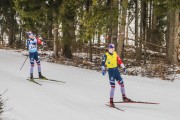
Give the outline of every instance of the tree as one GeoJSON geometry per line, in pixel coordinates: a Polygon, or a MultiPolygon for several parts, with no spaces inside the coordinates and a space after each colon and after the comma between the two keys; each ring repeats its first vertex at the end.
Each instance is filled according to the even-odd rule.
{"type": "Polygon", "coordinates": [[[61,14],[62,26],[62,35],[63,33],[62,37],[63,49],[63,54],[66,58],[70,58],[71,60],[72,56],[72,50],[71,52],[72,46],[72,42],[76,40],[75,34],[76,26],[75,20],[76,16],[76,12],[78,7],[78,2],[75,0],[65,0],[67,1],[63,1],[63,2],[60,14],[61,14]]]}
{"type": "Polygon", "coordinates": [[[60,45],[60,41],[58,33],[59,33],[59,28],[60,24],[59,26],[60,22],[59,20],[60,14],[59,15],[60,8],[61,6],[63,1],[61,0],[50,0],[48,4],[49,8],[48,9],[49,12],[47,13],[52,12],[52,19],[53,17],[52,22],[53,26],[54,38],[54,46],[53,48],[54,52],[54,56],[55,58],[59,58],[60,45]]]}
{"type": "Polygon", "coordinates": [[[120,16],[119,32],[119,38],[118,43],[117,52],[122,58],[123,56],[122,52],[124,47],[125,33],[126,20],[128,5],[128,0],[124,0],[122,1],[121,2],[122,6],[120,7],[122,7],[119,16],[120,14],[119,18],[120,16]]]}
{"type": "MultiPolygon", "coordinates": [[[[159,46],[162,46],[165,41],[164,37],[165,35],[165,31],[167,26],[166,22],[167,22],[166,16],[167,18],[166,12],[167,14],[167,5],[166,1],[162,0],[151,0],[150,3],[151,6],[150,11],[151,15],[147,18],[149,18],[149,24],[147,37],[147,41],[151,43],[155,44],[159,46]]],[[[155,51],[159,51],[160,50],[159,47],[155,47],[150,44],[149,43],[147,47],[151,50],[155,51]]]]}
{"type": "MultiPolygon", "coordinates": [[[[138,53],[137,62],[141,62],[140,61],[142,58],[142,52],[143,46],[143,42],[146,42],[146,33],[147,27],[146,28],[147,23],[146,25],[147,21],[147,18],[146,20],[147,16],[147,8],[146,10],[147,5],[145,1],[143,0],[141,0],[141,10],[140,25],[140,37],[139,46],[138,50],[139,48],[137,55],[138,53]]],[[[144,45],[144,49],[146,47],[146,43],[144,45]]],[[[146,55],[144,58],[145,60],[146,55]]]]}
{"type": "Polygon", "coordinates": [[[179,43],[178,34],[179,18],[179,10],[177,9],[170,9],[168,13],[168,23],[167,38],[167,45],[166,43],[167,49],[167,61],[171,64],[177,64],[178,62],[178,53],[179,43]]]}
{"type": "Polygon", "coordinates": [[[140,60],[141,54],[139,51],[140,44],[139,43],[139,6],[138,8],[139,4],[139,0],[135,0],[135,39],[136,53],[136,60],[140,60]]]}
{"type": "Polygon", "coordinates": [[[30,30],[37,34],[40,33],[45,35],[43,36],[48,36],[48,38],[52,37],[52,33],[51,33],[54,26],[54,53],[55,57],[58,57],[59,45],[58,30],[59,26],[58,22],[59,14],[59,9],[62,2],[62,0],[33,0],[30,2],[27,0],[22,1],[20,0],[14,0],[15,6],[15,8],[24,24],[21,26],[23,27],[28,31],[30,30]]]}
{"type": "Polygon", "coordinates": [[[1,21],[2,22],[1,25],[1,39],[3,39],[4,32],[8,37],[8,42],[10,47],[15,47],[14,44],[15,46],[16,39],[16,35],[18,30],[17,29],[16,13],[17,12],[13,9],[14,5],[13,1],[9,0],[2,0],[1,3],[0,7],[1,11],[1,15],[0,17],[2,18],[1,21]]]}
{"type": "Polygon", "coordinates": [[[178,32],[180,20],[179,14],[180,16],[180,12],[179,10],[180,8],[179,3],[180,5],[180,0],[171,0],[173,1],[168,0],[167,3],[168,3],[168,7],[169,11],[167,16],[168,20],[167,19],[168,23],[167,30],[167,35],[166,50],[167,58],[167,62],[171,64],[177,64],[178,62],[178,53],[179,43],[178,32]]]}

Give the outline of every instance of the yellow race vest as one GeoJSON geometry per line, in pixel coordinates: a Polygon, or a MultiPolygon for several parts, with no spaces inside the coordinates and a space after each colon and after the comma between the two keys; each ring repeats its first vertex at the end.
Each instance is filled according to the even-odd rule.
{"type": "Polygon", "coordinates": [[[116,54],[115,50],[111,56],[107,51],[106,56],[107,56],[106,63],[105,63],[108,69],[109,68],[113,68],[117,67],[117,52],[116,54]]]}

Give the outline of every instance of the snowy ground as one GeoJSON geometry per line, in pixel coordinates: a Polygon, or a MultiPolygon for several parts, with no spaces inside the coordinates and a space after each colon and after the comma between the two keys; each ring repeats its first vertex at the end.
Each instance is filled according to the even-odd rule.
{"type": "MultiPolygon", "coordinates": [[[[41,83],[44,85],[40,86],[25,80],[29,75],[29,61],[27,61],[25,65],[21,71],[19,70],[21,66],[25,59],[25,57],[19,53],[4,50],[0,50],[0,95],[4,90],[8,89],[6,93],[3,95],[3,99],[8,99],[5,104],[5,112],[3,115],[3,120],[72,120],[139,120],[180,120],[180,81],[178,80],[172,82],[146,78],[129,76],[122,75],[123,79],[124,78],[127,96],[134,100],[148,101],[161,103],[158,105],[136,104],[116,104],[116,106],[125,110],[125,112],[119,111],[115,109],[108,107],[104,105],[109,101],[109,89],[108,76],[103,77],[100,72],[82,69],[74,67],[44,62],[42,62],[42,73],[47,77],[53,79],[61,80],[66,82],[66,84],[41,81],[41,83]]],[[[121,96],[120,91],[118,86],[116,86],[115,101],[121,100],[121,96]]],[[[37,68],[35,65],[35,76],[37,76],[37,68]]]]}

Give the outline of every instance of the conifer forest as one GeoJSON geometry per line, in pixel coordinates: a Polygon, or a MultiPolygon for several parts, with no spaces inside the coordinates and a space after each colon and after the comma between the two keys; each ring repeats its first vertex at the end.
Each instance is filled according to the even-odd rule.
{"type": "Polygon", "coordinates": [[[12,49],[20,52],[27,51],[25,43],[27,38],[27,32],[32,31],[37,37],[41,37],[45,44],[43,47],[39,46],[39,49],[41,54],[41,58],[49,62],[54,62],[67,65],[70,65],[87,69],[100,70],[102,56],[106,51],[108,44],[113,43],[116,51],[123,61],[128,70],[128,75],[138,75],[150,77],[157,77],[163,79],[169,79],[173,80],[180,71],[179,65],[180,61],[180,0],[0,0],[0,49],[12,49]]]}

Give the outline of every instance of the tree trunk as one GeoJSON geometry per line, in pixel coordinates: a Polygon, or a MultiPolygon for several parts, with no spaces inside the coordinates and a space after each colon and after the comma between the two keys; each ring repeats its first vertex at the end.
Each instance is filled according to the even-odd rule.
{"type": "MultiPolygon", "coordinates": [[[[137,49],[139,46],[139,31],[138,33],[139,29],[139,15],[138,17],[139,11],[139,7],[138,9],[139,4],[138,0],[135,0],[135,45],[137,49]]],[[[136,52],[137,54],[137,50],[136,48],[136,52]]]]}
{"type": "Polygon", "coordinates": [[[171,64],[177,64],[178,62],[178,49],[179,43],[178,34],[179,18],[179,11],[176,9],[170,9],[168,15],[168,21],[167,36],[167,41],[166,45],[167,49],[166,48],[167,52],[166,50],[167,56],[167,62],[171,64]]]}
{"type": "Polygon", "coordinates": [[[111,19],[112,15],[112,0],[108,0],[107,4],[108,10],[107,12],[109,12],[109,17],[108,15],[109,19],[108,17],[109,23],[107,25],[107,42],[105,42],[109,44],[112,43],[112,23],[111,19]]]}
{"type": "Polygon", "coordinates": [[[144,10],[144,19],[143,17],[144,21],[143,24],[144,28],[143,26],[144,30],[143,28],[144,38],[144,42],[146,43],[143,44],[144,52],[143,58],[144,62],[144,64],[146,64],[147,54],[147,44],[148,30],[148,2],[144,2],[144,6],[143,4],[144,10]]]}
{"type": "Polygon", "coordinates": [[[15,29],[15,10],[12,8],[11,7],[9,13],[10,11],[9,16],[10,14],[9,18],[8,22],[9,21],[8,27],[9,31],[8,33],[9,37],[8,39],[9,43],[9,45],[11,48],[16,46],[12,46],[15,45],[15,32],[16,34],[15,29]]]}
{"type": "Polygon", "coordinates": [[[59,53],[58,55],[59,51],[59,45],[60,43],[58,37],[58,29],[59,27],[58,26],[57,13],[54,12],[53,14],[54,20],[54,30],[53,28],[54,36],[54,48],[53,46],[54,50],[54,56],[56,59],[59,58],[59,53]]]}
{"type": "Polygon", "coordinates": [[[0,40],[2,45],[4,44],[4,39],[3,41],[4,37],[3,38],[4,31],[3,27],[4,21],[4,17],[2,17],[1,28],[0,40]]]}
{"type": "MultiPolygon", "coordinates": [[[[157,9],[156,11],[157,7],[156,9],[157,6],[155,4],[153,8],[152,23],[152,27],[151,31],[150,42],[157,45],[161,45],[161,41],[159,35],[160,34],[158,29],[160,29],[157,27],[158,21],[158,16],[156,14],[157,9]]],[[[158,51],[158,48],[151,45],[148,46],[150,50],[157,51],[158,51]]]]}
{"type": "Polygon", "coordinates": [[[116,16],[112,13],[116,13],[114,12],[118,11],[118,0],[113,0],[112,3],[113,1],[112,5],[111,10],[112,8],[111,12],[111,16],[112,14],[111,18],[114,18],[112,24],[112,30],[111,43],[115,44],[116,49],[117,48],[117,44],[118,34],[118,17],[114,17],[116,16]]]}
{"type": "Polygon", "coordinates": [[[20,49],[22,45],[22,33],[23,31],[21,26],[19,26],[19,40],[17,46],[18,49],[20,49]]]}
{"type": "Polygon", "coordinates": [[[141,13],[140,28],[140,36],[139,45],[136,52],[136,61],[139,62],[140,62],[140,61],[142,57],[142,46],[143,40],[144,42],[146,37],[145,32],[146,34],[145,30],[146,26],[145,28],[146,24],[146,18],[145,20],[146,16],[146,4],[144,0],[141,0],[141,13]]]}
{"type": "Polygon", "coordinates": [[[100,35],[101,35],[99,31],[97,34],[98,34],[98,47],[100,47],[101,42],[100,35]]]}
{"type": "Polygon", "coordinates": [[[65,3],[65,7],[63,8],[64,10],[62,17],[63,17],[62,24],[62,29],[63,35],[62,39],[63,45],[63,55],[67,58],[71,59],[73,57],[72,52],[72,42],[75,41],[75,10],[70,7],[72,6],[69,6],[67,1],[66,1],[67,3],[65,3]]]}
{"type": "MultiPolygon", "coordinates": [[[[153,9],[152,8],[153,4],[152,0],[150,0],[149,3],[148,9],[149,8],[147,12],[149,12],[147,14],[148,18],[147,16],[148,21],[147,32],[147,42],[151,42],[151,38],[152,28],[152,13],[153,9]]],[[[149,46],[150,45],[146,46],[149,47],[149,46]]]]}
{"type": "MultiPolygon", "coordinates": [[[[88,37],[89,41],[89,56],[88,56],[91,63],[92,61],[92,40],[91,36],[88,37]]],[[[93,39],[94,39],[94,38],[93,37],[93,39]]]]}
{"type": "Polygon", "coordinates": [[[129,11],[127,17],[126,30],[125,29],[126,33],[125,35],[126,35],[125,39],[126,43],[126,47],[128,44],[128,38],[129,26],[130,21],[129,20],[129,15],[130,17],[129,13],[129,11]]]}
{"type": "Polygon", "coordinates": [[[123,58],[123,56],[122,52],[124,48],[123,49],[124,45],[125,33],[126,19],[128,4],[128,0],[122,0],[124,1],[120,1],[122,2],[122,7],[121,5],[122,9],[121,8],[122,12],[120,13],[122,13],[120,17],[119,32],[119,36],[117,50],[117,54],[120,55],[121,58],[123,58]]]}
{"type": "Polygon", "coordinates": [[[53,25],[52,24],[48,24],[47,33],[47,43],[49,48],[52,49],[53,47],[52,42],[53,44],[53,38],[52,40],[53,36],[52,32],[53,28],[53,25]]]}

